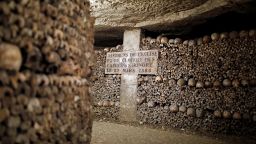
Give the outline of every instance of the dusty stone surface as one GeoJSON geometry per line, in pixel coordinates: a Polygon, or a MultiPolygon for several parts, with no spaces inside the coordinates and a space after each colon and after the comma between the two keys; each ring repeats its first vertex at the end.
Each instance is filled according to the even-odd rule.
{"type": "Polygon", "coordinates": [[[200,0],[196,1],[190,0],[182,0],[184,1],[176,0],[139,0],[141,1],[133,0],[115,0],[109,1],[101,0],[95,1],[97,0],[92,0],[92,7],[95,13],[94,12],[95,15],[98,19],[96,23],[97,24],[104,24],[116,26],[122,25],[125,26],[134,26],[134,24],[138,23],[159,17],[161,17],[166,14],[169,13],[173,13],[183,11],[194,8],[206,2],[208,0],[200,0]]]}
{"type": "Polygon", "coordinates": [[[92,141],[91,144],[171,144],[226,144],[238,144],[242,143],[243,144],[248,144],[255,143],[255,141],[248,139],[244,139],[236,137],[227,137],[223,138],[211,137],[202,136],[194,134],[186,134],[181,132],[175,131],[166,131],[159,129],[154,129],[143,126],[137,127],[132,126],[128,125],[123,125],[104,122],[94,122],[93,127],[92,137],[92,141]]]}
{"type": "Polygon", "coordinates": [[[190,26],[193,24],[203,23],[206,19],[211,17],[216,16],[225,12],[234,10],[240,7],[245,3],[252,0],[196,0],[198,1],[192,0],[139,0],[141,1],[133,0],[90,0],[91,4],[91,8],[96,19],[95,27],[96,35],[96,40],[105,38],[112,39],[116,39],[122,37],[124,29],[132,27],[140,27],[152,31],[170,30],[179,27],[186,28],[186,26],[190,26]]]}

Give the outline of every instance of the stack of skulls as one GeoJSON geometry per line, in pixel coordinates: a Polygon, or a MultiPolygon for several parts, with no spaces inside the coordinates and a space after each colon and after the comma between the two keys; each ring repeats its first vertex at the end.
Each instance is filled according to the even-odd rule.
{"type": "Polygon", "coordinates": [[[169,39],[161,35],[155,39],[148,37],[142,39],[140,50],[159,49],[158,70],[157,76],[147,75],[142,75],[138,76],[138,89],[137,93],[138,105],[138,117],[142,122],[152,124],[159,124],[173,127],[191,129],[200,129],[205,131],[223,133],[242,134],[253,135],[256,131],[256,109],[255,102],[256,104],[255,81],[256,77],[255,73],[256,69],[255,61],[256,49],[256,34],[254,29],[248,31],[244,30],[238,32],[234,31],[230,32],[216,33],[193,40],[183,40],[179,38],[169,39]]]}
{"type": "Polygon", "coordinates": [[[91,89],[94,100],[94,113],[97,119],[101,119],[103,118],[107,120],[118,120],[119,116],[120,91],[121,77],[121,75],[105,75],[105,71],[106,55],[109,52],[118,52],[122,51],[123,47],[119,44],[118,46],[110,48],[98,49],[95,51],[97,60],[92,70],[93,74],[91,77],[91,81],[93,82],[91,89]]]}
{"type": "Polygon", "coordinates": [[[89,4],[88,0],[72,0],[68,1],[58,0],[53,1],[43,0],[21,0],[19,1],[11,0],[0,2],[0,99],[0,143],[6,143],[10,144],[15,143],[89,143],[91,138],[92,114],[91,100],[88,87],[89,87],[87,79],[91,73],[91,67],[94,63],[93,40],[93,28],[94,20],[90,17],[89,4]]]}

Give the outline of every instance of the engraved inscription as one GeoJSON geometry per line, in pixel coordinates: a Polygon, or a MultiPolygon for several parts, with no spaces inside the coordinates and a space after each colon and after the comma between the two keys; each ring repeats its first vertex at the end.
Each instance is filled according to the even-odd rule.
{"type": "Polygon", "coordinates": [[[136,74],[150,74],[154,75],[157,74],[157,64],[158,54],[158,50],[149,50],[145,51],[141,51],[129,52],[130,51],[124,52],[115,52],[107,53],[106,61],[105,74],[123,74],[127,73],[136,74]]]}

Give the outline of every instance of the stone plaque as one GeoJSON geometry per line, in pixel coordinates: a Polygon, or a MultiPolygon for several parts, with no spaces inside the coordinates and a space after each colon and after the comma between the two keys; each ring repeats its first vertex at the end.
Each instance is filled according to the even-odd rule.
{"type": "Polygon", "coordinates": [[[149,50],[145,51],[135,51],[115,52],[107,53],[106,61],[105,74],[149,74],[156,75],[157,73],[157,64],[158,54],[158,50],[149,50]]]}

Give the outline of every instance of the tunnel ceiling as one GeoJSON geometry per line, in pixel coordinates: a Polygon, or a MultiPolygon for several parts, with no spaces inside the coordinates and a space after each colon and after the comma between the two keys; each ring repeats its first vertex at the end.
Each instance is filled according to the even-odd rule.
{"type": "Polygon", "coordinates": [[[186,0],[118,0],[90,0],[91,4],[91,8],[96,19],[95,26],[95,37],[96,45],[105,46],[118,43],[122,40],[123,33],[124,29],[139,27],[144,29],[149,32],[158,33],[169,31],[171,34],[176,35],[185,34],[191,31],[191,28],[195,26],[203,23],[207,23],[208,19],[228,12],[247,13],[255,13],[255,4],[254,0],[186,0]]]}

